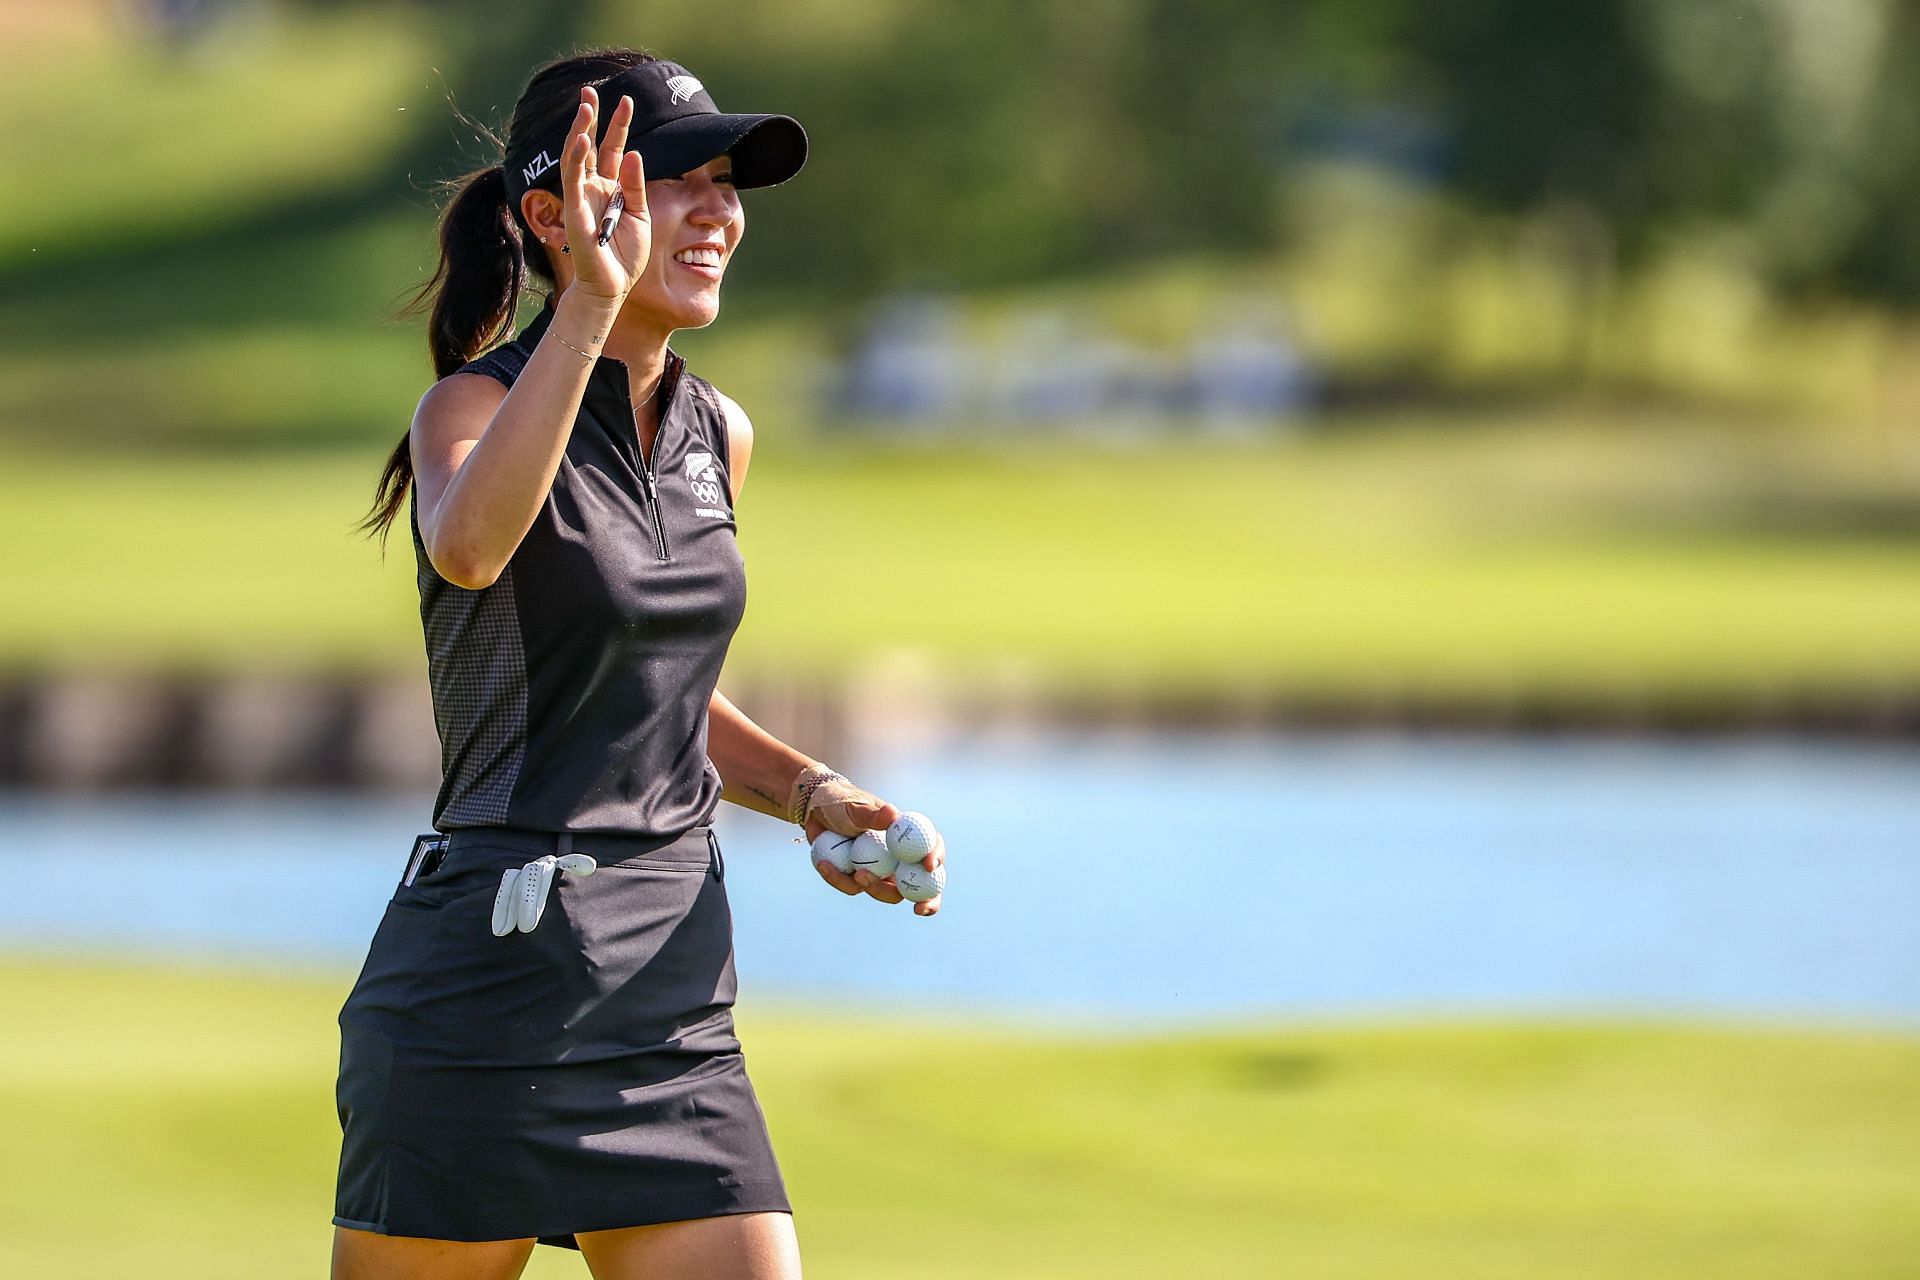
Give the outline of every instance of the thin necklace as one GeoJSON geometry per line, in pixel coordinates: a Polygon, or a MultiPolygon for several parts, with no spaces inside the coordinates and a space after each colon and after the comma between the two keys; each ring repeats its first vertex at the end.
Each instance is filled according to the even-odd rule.
{"type": "Polygon", "coordinates": [[[636,442],[640,447],[641,451],[640,455],[643,466],[650,468],[650,449],[648,448],[640,418],[642,411],[652,404],[664,382],[664,372],[655,387],[646,399],[633,406],[632,417],[636,430],[636,442]]]}

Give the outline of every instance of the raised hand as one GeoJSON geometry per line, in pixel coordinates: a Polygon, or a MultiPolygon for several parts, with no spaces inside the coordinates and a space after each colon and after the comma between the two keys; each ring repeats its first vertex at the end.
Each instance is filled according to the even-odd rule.
{"type": "Polygon", "coordinates": [[[615,301],[623,300],[645,270],[651,251],[652,228],[646,200],[644,167],[639,153],[624,150],[634,108],[631,97],[623,96],[611,116],[604,138],[596,149],[593,139],[600,103],[592,86],[582,86],[581,100],[561,162],[563,218],[576,289],[615,301]],[[597,244],[598,226],[616,190],[621,193],[625,207],[606,246],[597,244]]]}

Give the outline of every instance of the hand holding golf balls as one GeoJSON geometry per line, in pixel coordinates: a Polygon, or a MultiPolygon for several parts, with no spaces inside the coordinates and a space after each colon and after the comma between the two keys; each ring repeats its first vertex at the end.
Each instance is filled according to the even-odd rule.
{"type": "Polygon", "coordinates": [[[855,877],[862,871],[871,877],[868,886],[890,879],[900,898],[914,902],[916,915],[934,915],[946,884],[944,841],[929,818],[919,812],[904,812],[883,833],[871,830],[848,836],[825,830],[810,845],[809,857],[824,877],[844,892],[859,892],[863,885],[855,877]],[[828,867],[838,876],[828,875],[828,867]]]}

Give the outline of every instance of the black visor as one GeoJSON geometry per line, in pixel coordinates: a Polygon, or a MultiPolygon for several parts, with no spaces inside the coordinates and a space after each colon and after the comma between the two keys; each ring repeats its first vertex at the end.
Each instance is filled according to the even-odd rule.
{"type": "MultiPolygon", "coordinates": [[[[796,120],[784,115],[721,114],[699,81],[677,63],[656,60],[630,68],[594,85],[599,99],[595,141],[602,141],[621,96],[633,97],[634,112],[625,148],[640,152],[648,179],[679,176],[722,155],[731,155],[733,184],[740,189],[773,186],[794,176],[804,164],[808,148],[806,133],[796,120]]],[[[538,188],[558,192],[561,188],[560,162],[572,120],[571,114],[546,137],[517,142],[503,162],[510,201],[516,210],[525,191],[538,188]]]]}

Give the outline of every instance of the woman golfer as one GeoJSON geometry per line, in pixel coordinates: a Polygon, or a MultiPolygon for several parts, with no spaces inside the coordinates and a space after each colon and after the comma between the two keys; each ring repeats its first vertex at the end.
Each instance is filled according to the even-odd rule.
{"type": "MultiPolygon", "coordinates": [[[[501,163],[468,176],[443,215],[429,339],[438,375],[383,475],[369,526],[385,532],[412,487],[411,526],[443,776],[432,824],[445,837],[420,840],[343,1009],[338,1101],[343,1128],[332,1274],[350,1280],[518,1277],[537,1241],[577,1247],[598,1280],[756,1280],[801,1274],[790,1206],[731,1020],[736,987],[724,861],[710,822],[721,799],[801,823],[808,835],[884,828],[900,811],[762,731],[715,690],[746,597],[734,515],[753,439],[746,416],[667,347],[672,332],[713,322],[722,279],[745,230],[739,189],[781,183],[802,168],[808,143],[788,116],[722,114],[692,72],[644,53],[617,49],[542,67],[518,100],[501,163]],[[539,316],[507,342],[528,271],[551,287],[539,316]]],[[[901,902],[891,881],[817,868],[841,892],[901,902]]]]}

